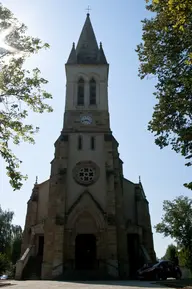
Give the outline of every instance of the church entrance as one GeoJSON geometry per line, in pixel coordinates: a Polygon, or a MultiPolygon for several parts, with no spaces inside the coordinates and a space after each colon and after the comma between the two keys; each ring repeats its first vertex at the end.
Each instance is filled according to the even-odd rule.
{"type": "Polygon", "coordinates": [[[75,257],[76,269],[81,270],[90,270],[94,269],[95,265],[96,257],[96,239],[95,235],[91,234],[81,234],[76,237],[75,250],[75,257]]]}
{"type": "Polygon", "coordinates": [[[131,279],[135,279],[137,275],[137,271],[143,264],[141,266],[140,261],[140,250],[139,239],[139,235],[137,234],[128,234],[127,236],[128,252],[130,267],[130,277],[131,279]]]}
{"type": "Polygon", "coordinates": [[[38,254],[36,255],[40,256],[43,256],[44,246],[44,236],[39,236],[38,239],[38,254]]]}

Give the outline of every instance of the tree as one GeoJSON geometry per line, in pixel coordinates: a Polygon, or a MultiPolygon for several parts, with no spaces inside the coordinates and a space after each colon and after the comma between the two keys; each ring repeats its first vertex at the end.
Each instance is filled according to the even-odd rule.
{"type": "Polygon", "coordinates": [[[10,183],[14,190],[20,189],[23,181],[26,177],[20,172],[19,168],[21,162],[13,152],[10,147],[11,144],[19,145],[23,141],[34,144],[34,134],[38,132],[39,128],[27,122],[28,114],[30,110],[37,113],[50,112],[53,110],[45,101],[52,98],[51,95],[44,90],[44,86],[48,81],[40,76],[40,71],[37,67],[30,71],[23,68],[26,58],[42,49],[50,47],[47,43],[43,43],[40,39],[32,37],[26,35],[27,28],[24,24],[20,24],[11,12],[0,3],[0,154],[7,164],[6,168],[10,183]]]}
{"type": "Polygon", "coordinates": [[[155,9],[156,7],[161,6],[162,8],[166,8],[163,13],[167,14],[167,15],[172,22],[173,24],[174,22],[173,28],[178,28],[176,29],[182,30],[185,28],[186,24],[189,24],[191,20],[192,6],[192,1],[190,0],[155,0],[149,1],[151,0],[146,0],[147,3],[152,3],[153,5],[152,7],[151,5],[152,10],[154,5],[155,9]]]}
{"type": "Polygon", "coordinates": [[[14,226],[13,231],[12,245],[11,252],[11,261],[14,266],[20,257],[21,253],[22,237],[22,228],[19,226],[14,226]]]}
{"type": "Polygon", "coordinates": [[[186,249],[184,248],[180,250],[179,253],[179,262],[181,266],[184,266],[190,269],[191,273],[192,271],[192,256],[191,249],[186,249]]]}
{"type": "Polygon", "coordinates": [[[10,267],[10,262],[7,256],[5,255],[7,254],[2,254],[0,251],[0,276],[3,272],[4,274],[10,267]]]}
{"type": "Polygon", "coordinates": [[[14,213],[10,211],[3,211],[1,207],[0,208],[0,252],[3,254],[7,254],[5,255],[10,256],[11,252],[11,245],[13,233],[14,227],[12,224],[13,217],[14,213]]]}
{"type": "Polygon", "coordinates": [[[163,203],[163,208],[164,214],[162,218],[160,223],[155,226],[157,232],[162,233],[165,237],[169,236],[176,242],[180,252],[182,252],[182,258],[186,266],[192,271],[192,214],[192,199],[187,197],[181,196],[176,198],[172,201],[165,200],[163,203]]]}
{"type": "Polygon", "coordinates": [[[21,227],[17,225],[13,225],[12,222],[14,214],[12,211],[3,211],[1,207],[0,208],[0,274],[10,268],[11,262],[13,265],[16,263],[20,256],[21,251],[22,235],[22,229],[21,227]]]}
{"type": "Polygon", "coordinates": [[[171,261],[177,264],[178,262],[178,256],[177,247],[175,245],[171,244],[169,245],[168,246],[166,250],[166,252],[162,259],[171,261]]]}
{"type": "MultiPolygon", "coordinates": [[[[192,88],[192,36],[191,32],[192,28],[192,0],[148,0],[146,8],[153,14],[152,19],[143,19],[143,42],[138,45],[136,50],[138,54],[140,63],[139,74],[141,79],[151,75],[155,77],[157,81],[154,94],[156,98],[157,102],[154,108],[152,119],[149,123],[148,130],[155,134],[155,142],[161,149],[169,145],[176,152],[184,156],[187,161],[186,166],[192,166],[192,98],[191,94],[192,88]]],[[[192,182],[184,185],[192,190],[192,182]]]]}

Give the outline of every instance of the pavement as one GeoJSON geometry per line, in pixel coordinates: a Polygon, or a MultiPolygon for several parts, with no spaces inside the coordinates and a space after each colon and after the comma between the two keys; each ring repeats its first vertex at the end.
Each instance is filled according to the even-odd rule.
{"type": "MultiPolygon", "coordinates": [[[[5,284],[2,288],[23,289],[61,289],[59,288],[68,289],[121,289],[135,289],[144,288],[148,289],[149,288],[151,289],[156,288],[166,288],[158,284],[152,283],[154,282],[140,281],[98,281],[72,282],[50,281],[12,281],[8,280],[3,282],[4,285],[5,284]]],[[[1,281],[1,285],[0,288],[2,284],[2,282],[1,281]]]]}

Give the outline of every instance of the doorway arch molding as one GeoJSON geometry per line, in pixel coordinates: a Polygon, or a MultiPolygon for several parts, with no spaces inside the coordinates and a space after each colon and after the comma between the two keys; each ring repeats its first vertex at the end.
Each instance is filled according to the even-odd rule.
{"type": "Polygon", "coordinates": [[[100,231],[105,230],[106,226],[105,215],[104,211],[100,207],[94,199],[92,195],[87,191],[85,191],[72,206],[69,210],[69,213],[67,217],[66,224],[66,229],[69,230],[73,230],[75,227],[75,225],[80,218],[86,213],[90,216],[95,223],[97,227],[97,231],[99,232],[100,231]]]}
{"type": "Polygon", "coordinates": [[[78,198],[78,202],[77,199],[69,210],[69,214],[67,215],[65,228],[66,236],[66,247],[68,248],[66,251],[67,259],[75,259],[75,239],[78,234],[93,234],[96,236],[97,254],[97,259],[100,259],[106,253],[105,242],[107,225],[104,211],[100,207],[94,199],[92,195],[87,191],[86,191],[78,198]],[[93,225],[91,230],[86,229],[83,231],[81,222],[84,218],[86,224],[86,217],[90,227],[92,222],[93,225]]]}

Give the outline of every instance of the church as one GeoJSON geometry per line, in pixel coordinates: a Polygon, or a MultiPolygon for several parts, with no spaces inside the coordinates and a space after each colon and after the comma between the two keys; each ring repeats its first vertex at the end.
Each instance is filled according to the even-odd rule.
{"type": "Polygon", "coordinates": [[[98,45],[88,12],[80,37],[76,46],[73,42],[72,48],[65,66],[66,74],[66,96],[63,127],[60,135],[54,144],[55,148],[54,158],[51,162],[50,178],[42,183],[35,183],[31,196],[28,202],[22,245],[21,256],[16,265],[16,279],[32,279],[79,280],[84,278],[89,279],[128,279],[135,278],[136,271],[145,263],[156,261],[148,202],[145,195],[141,182],[134,183],[124,177],[123,172],[123,162],[120,158],[118,150],[118,142],[113,135],[110,126],[110,118],[108,106],[108,82],[109,66],[101,43],[98,45]]]}

